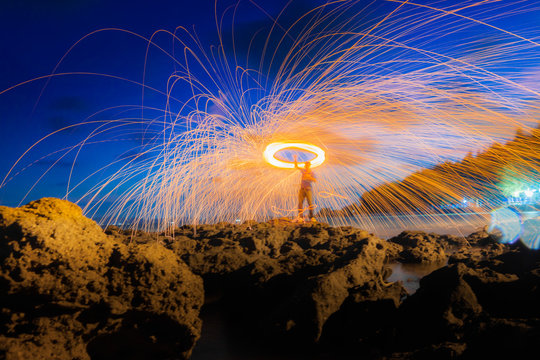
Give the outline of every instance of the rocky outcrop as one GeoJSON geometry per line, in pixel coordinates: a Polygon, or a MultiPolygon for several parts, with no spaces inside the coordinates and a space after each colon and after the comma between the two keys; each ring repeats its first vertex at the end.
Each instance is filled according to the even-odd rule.
{"type": "Polygon", "coordinates": [[[396,309],[404,292],[400,283],[388,288],[384,280],[390,273],[385,266],[389,244],[364,231],[351,227],[334,227],[320,223],[296,224],[275,221],[271,223],[221,224],[214,226],[183,227],[175,232],[175,240],[169,245],[195,272],[204,278],[208,302],[225,301],[234,322],[244,324],[265,339],[266,345],[279,343],[281,347],[293,344],[298,347],[319,342],[328,319],[338,312],[346,301],[364,303],[358,295],[365,287],[370,287],[370,295],[365,295],[365,301],[376,303],[387,301],[389,288],[394,290],[392,305],[396,309]]]}
{"type": "Polygon", "coordinates": [[[83,216],[80,208],[66,201],[46,198],[19,208],[0,207],[0,297],[0,354],[7,359],[116,359],[121,358],[144,359],[187,358],[200,334],[201,324],[198,316],[204,297],[202,280],[170,251],[155,242],[130,247],[105,234],[95,222],[83,216]]]}
{"type": "Polygon", "coordinates": [[[443,237],[436,234],[430,234],[419,231],[405,231],[387,241],[399,245],[403,248],[399,253],[398,261],[405,263],[443,263],[448,259],[444,249],[444,245],[448,237],[443,237]]]}
{"type": "Polygon", "coordinates": [[[385,247],[383,241],[375,238],[367,238],[358,244],[358,250],[348,256],[344,256],[333,263],[331,268],[317,275],[309,276],[301,280],[289,298],[282,302],[271,317],[270,321],[281,336],[289,341],[298,341],[310,343],[316,342],[320,339],[324,325],[330,316],[339,310],[345,300],[350,296],[350,292],[353,288],[365,286],[369,283],[380,283],[382,279],[383,268],[385,256],[385,247]]]}
{"type": "Polygon", "coordinates": [[[508,245],[497,242],[497,238],[490,234],[484,229],[473,233],[465,238],[461,238],[464,242],[460,245],[451,247],[451,254],[448,259],[448,263],[465,263],[473,266],[479,261],[493,258],[506,252],[510,249],[508,245]]]}
{"type": "MultiPolygon", "coordinates": [[[[303,357],[315,358],[323,351],[331,358],[415,359],[466,359],[511,357],[524,358],[535,351],[540,334],[540,252],[526,248],[531,244],[502,245],[484,230],[462,237],[406,231],[387,242],[354,227],[334,227],[318,223],[298,224],[282,219],[267,223],[221,224],[180,227],[171,234],[148,233],[109,227],[104,233],[97,224],[83,216],[80,208],[68,202],[54,199],[43,199],[15,209],[0,206],[0,358],[15,359],[187,359],[202,330],[199,312],[204,301],[209,310],[213,305],[231,322],[231,334],[259,347],[260,351],[277,350],[277,358],[296,349],[303,357]],[[396,259],[412,267],[429,267],[431,273],[423,278],[415,294],[407,294],[400,282],[389,282],[392,264],[396,259]]],[[[394,268],[398,274],[406,265],[394,268]]]]}
{"type": "Polygon", "coordinates": [[[437,358],[441,355],[448,359],[497,358],[534,358],[533,354],[538,354],[537,341],[540,337],[540,311],[537,304],[540,299],[540,254],[522,247],[518,247],[501,255],[476,261],[458,262],[440,269],[423,278],[420,283],[420,288],[416,293],[405,300],[399,309],[399,323],[397,328],[396,347],[406,351],[396,355],[396,358],[437,358]]]}

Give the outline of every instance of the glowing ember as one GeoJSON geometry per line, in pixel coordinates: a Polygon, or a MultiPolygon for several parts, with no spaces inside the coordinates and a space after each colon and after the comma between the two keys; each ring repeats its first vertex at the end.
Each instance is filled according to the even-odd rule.
{"type": "MultiPolygon", "coordinates": [[[[275,157],[275,154],[280,151],[286,149],[296,149],[309,152],[315,154],[316,156],[311,162],[311,168],[317,167],[323,164],[326,158],[324,150],[319,147],[315,145],[304,143],[294,143],[280,142],[276,142],[268,145],[263,153],[264,160],[275,167],[291,169],[295,167],[293,162],[291,162],[280,160],[275,157]]],[[[304,167],[305,162],[303,162],[298,164],[299,167],[304,167]]]]}

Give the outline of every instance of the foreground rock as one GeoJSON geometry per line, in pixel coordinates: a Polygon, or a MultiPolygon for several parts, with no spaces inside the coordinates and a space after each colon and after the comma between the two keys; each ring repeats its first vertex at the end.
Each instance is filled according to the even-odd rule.
{"type": "Polygon", "coordinates": [[[374,310],[381,302],[380,311],[386,311],[388,303],[395,310],[406,292],[400,284],[389,285],[384,281],[391,273],[387,267],[388,243],[364,231],[350,227],[332,227],[326,224],[293,224],[282,222],[278,223],[251,223],[242,225],[220,224],[213,226],[184,227],[176,231],[174,240],[170,241],[168,246],[191,267],[192,271],[204,278],[208,304],[218,301],[225,304],[231,321],[251,330],[249,334],[244,334],[264,347],[305,349],[305,347],[335,337],[339,330],[327,322],[332,318],[340,318],[345,312],[340,313],[345,303],[350,309],[356,304],[372,303],[374,310]]]}
{"type": "Polygon", "coordinates": [[[530,359],[539,358],[538,339],[540,339],[540,311],[538,306],[540,299],[540,253],[519,247],[501,255],[476,261],[458,262],[440,269],[422,279],[420,289],[403,303],[399,310],[399,317],[395,347],[406,351],[395,358],[428,358],[467,359],[490,358],[494,359],[511,358],[530,359]]]}
{"type": "Polygon", "coordinates": [[[536,358],[540,326],[540,254],[519,245],[501,245],[484,231],[461,237],[407,231],[387,242],[353,227],[334,227],[324,224],[294,224],[284,220],[268,223],[222,224],[180,227],[171,235],[128,231],[111,227],[104,232],[92,221],[82,216],[80,208],[65,201],[44,199],[18,209],[0,208],[0,357],[11,359],[187,359],[200,333],[199,311],[203,302],[203,279],[205,309],[218,309],[220,314],[227,317],[228,335],[256,347],[254,354],[277,352],[274,358],[285,357],[319,359],[321,354],[332,359],[425,359],[536,358]],[[394,260],[416,266],[437,269],[423,278],[416,293],[408,295],[400,282],[388,282],[394,260]]]}
{"type": "Polygon", "coordinates": [[[197,276],[170,251],[154,242],[134,247],[129,247],[107,236],[95,222],[84,217],[80,208],[66,201],[46,198],[15,209],[0,206],[0,354],[7,359],[151,359],[188,358],[195,343],[200,335],[201,323],[198,316],[204,297],[202,280],[197,276]]]}
{"type": "Polygon", "coordinates": [[[373,284],[380,284],[382,280],[385,252],[384,244],[381,240],[371,237],[359,242],[357,250],[335,261],[330,269],[326,269],[320,274],[298,279],[295,290],[280,305],[275,311],[270,320],[279,334],[283,337],[282,341],[297,342],[318,342],[323,332],[323,328],[330,316],[338,311],[353,289],[359,288],[373,284]]]}

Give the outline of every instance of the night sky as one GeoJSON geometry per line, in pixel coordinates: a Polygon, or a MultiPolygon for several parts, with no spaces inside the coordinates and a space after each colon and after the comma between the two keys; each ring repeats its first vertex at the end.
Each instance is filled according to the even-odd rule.
{"type": "MultiPolygon", "coordinates": [[[[217,42],[214,0],[181,1],[167,0],[152,1],[136,0],[125,1],[89,0],[74,1],[64,0],[24,0],[12,3],[4,1],[0,2],[0,25],[2,35],[0,65],[0,91],[25,81],[50,74],[67,50],[76,42],[93,31],[112,28],[126,30],[148,38],[156,31],[163,29],[172,32],[178,27],[184,27],[197,34],[201,43],[209,46],[217,42]]],[[[82,122],[94,112],[113,106],[141,104],[141,86],[95,76],[71,75],[58,77],[49,82],[45,79],[32,82],[0,95],[1,122],[0,141],[3,155],[0,159],[0,171],[3,176],[22,153],[40,138],[63,127],[82,122]]],[[[142,78],[147,43],[135,36],[118,31],[103,31],[85,39],[65,58],[56,72],[91,72],[109,74],[140,82],[142,78]]],[[[53,141],[42,143],[17,169],[22,169],[29,164],[33,164],[0,192],[0,204],[16,206],[36,179],[57,159],[40,157],[63,148],[62,137],[71,145],[74,137],[87,135],[89,127],[66,131],[53,141]]],[[[269,17],[277,15],[288,1],[278,0],[255,6],[246,2],[239,7],[235,23],[242,36],[236,35],[240,42],[237,47],[246,46],[255,31],[269,27],[272,23],[269,17]]],[[[66,184],[66,171],[72,164],[66,159],[61,159],[41,186],[30,196],[30,200],[45,196],[63,196],[66,184]]],[[[153,52],[147,66],[147,81],[162,91],[165,87],[167,78],[174,70],[174,62],[153,52]]],[[[285,18],[285,22],[309,10],[314,1],[295,1],[285,18]]],[[[96,149],[91,158],[82,160],[77,166],[95,169],[92,157],[110,156],[109,149],[96,149]]],[[[170,52],[171,37],[166,34],[154,39],[170,52]]],[[[237,1],[218,1],[218,15],[228,10],[237,1]]],[[[164,96],[157,96],[155,106],[163,109],[164,96]]]]}
{"type": "MultiPolygon", "coordinates": [[[[20,83],[51,73],[62,57],[73,44],[93,31],[110,28],[123,29],[148,38],[156,31],[162,29],[174,32],[177,27],[183,27],[196,34],[207,51],[217,40],[214,0],[159,0],[153,1],[131,0],[20,0],[0,2],[0,70],[0,92],[20,83]]],[[[136,105],[141,103],[141,86],[121,80],[92,75],[71,75],[33,81],[0,94],[0,141],[2,153],[0,160],[0,173],[2,178],[21,154],[40,138],[63,127],[82,122],[97,111],[121,105],[136,105]]],[[[85,39],[62,61],[55,73],[80,72],[110,74],[137,82],[142,81],[147,43],[133,35],[119,31],[101,31],[85,39]]],[[[265,36],[254,37],[257,31],[266,32],[272,24],[271,17],[276,17],[289,1],[282,0],[258,1],[242,1],[234,18],[237,58],[247,59],[245,65],[251,65],[258,59],[257,55],[265,36]],[[247,48],[253,38],[254,55],[247,56],[247,48]]],[[[15,168],[15,175],[29,165],[33,165],[10,181],[0,192],[0,205],[16,206],[36,180],[57,158],[45,155],[61,149],[64,145],[84,137],[90,129],[82,127],[63,132],[52,141],[44,141],[15,168]]],[[[520,1],[505,5],[508,12],[526,8],[530,10],[497,19],[492,19],[491,23],[509,30],[538,32],[538,1],[520,1]]],[[[71,163],[70,158],[60,159],[45,182],[38,186],[24,202],[46,196],[63,196],[71,163]]],[[[156,52],[151,52],[146,69],[146,84],[165,91],[167,79],[175,70],[174,61],[156,52]]],[[[315,6],[326,2],[322,0],[293,0],[280,20],[285,26],[315,6]]],[[[96,148],[81,158],[77,166],[90,170],[96,167],[94,161],[111,155],[111,146],[96,148]]],[[[396,3],[376,0],[373,9],[361,15],[366,24],[397,7],[396,3]]],[[[230,31],[232,21],[231,8],[238,2],[230,0],[218,0],[217,14],[226,12],[224,30],[230,31]]],[[[164,107],[164,96],[148,92],[145,96],[145,106],[164,107]]],[[[129,149],[131,143],[141,141],[140,136],[118,142],[116,158],[129,149]]],[[[156,43],[171,51],[171,37],[162,34],[155,37],[156,43]]],[[[105,112],[101,118],[114,118],[127,109],[116,109],[105,112]]],[[[190,95],[188,90],[184,94],[178,90],[173,96],[180,97],[190,95]]],[[[485,18],[490,18],[489,5],[485,9],[485,18]]],[[[130,110],[126,116],[136,116],[136,111],[130,110]]],[[[439,6],[449,5],[451,2],[438,2],[439,6]]],[[[347,15],[354,15],[356,10],[352,8],[347,15]]],[[[358,7],[372,2],[359,2],[358,7]]],[[[182,37],[186,34],[180,31],[178,36],[182,37]]],[[[226,53],[230,60],[234,54],[226,53]]]]}

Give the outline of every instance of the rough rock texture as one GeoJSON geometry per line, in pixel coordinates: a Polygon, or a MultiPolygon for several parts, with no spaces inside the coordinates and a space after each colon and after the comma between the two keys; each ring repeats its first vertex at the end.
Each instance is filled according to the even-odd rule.
{"type": "Polygon", "coordinates": [[[139,359],[187,358],[200,334],[201,323],[198,317],[204,294],[202,280],[197,276],[169,250],[154,242],[134,247],[129,247],[106,235],[96,223],[83,216],[80,208],[66,201],[46,198],[19,208],[0,207],[0,356],[9,359],[112,359],[124,358],[139,359]]]}
{"type": "Polygon", "coordinates": [[[448,259],[448,263],[456,263],[460,262],[472,264],[482,260],[490,259],[510,250],[508,246],[497,242],[496,238],[488,233],[485,229],[484,229],[471,234],[465,238],[460,238],[465,241],[459,246],[454,246],[452,253],[448,259]]]}
{"type": "Polygon", "coordinates": [[[403,250],[400,251],[398,260],[404,263],[442,263],[447,260],[447,256],[444,250],[444,245],[448,237],[443,237],[436,234],[429,234],[419,231],[405,231],[387,241],[402,246],[403,250]]]}
{"type": "Polygon", "coordinates": [[[385,256],[385,249],[383,241],[375,238],[367,238],[358,244],[358,251],[350,256],[345,256],[334,263],[331,268],[321,274],[307,277],[300,282],[290,298],[285,301],[272,317],[272,321],[277,331],[290,341],[299,341],[316,342],[320,339],[324,325],[330,316],[339,310],[344,301],[348,297],[351,289],[367,285],[369,282],[380,283],[382,279],[382,275],[385,256]]]}
{"type": "Polygon", "coordinates": [[[400,283],[387,284],[378,282],[370,281],[361,286],[356,287],[352,289],[338,311],[331,315],[324,326],[321,341],[322,348],[331,349],[338,354],[342,353],[370,354],[371,358],[382,356],[386,350],[390,349],[393,342],[394,332],[394,325],[402,299],[406,294],[400,283]]]}
{"type": "MultiPolygon", "coordinates": [[[[407,231],[386,242],[365,231],[351,227],[334,227],[324,224],[296,224],[284,219],[263,223],[226,224],[183,226],[168,234],[147,233],[110,227],[104,232],[92,221],[83,217],[79,208],[65,201],[43,199],[18,209],[0,207],[0,358],[17,359],[168,359],[187,358],[200,333],[199,311],[203,301],[203,279],[205,309],[217,309],[228,321],[228,335],[258,347],[253,357],[276,350],[275,359],[298,351],[293,358],[366,359],[425,359],[538,358],[538,340],[540,336],[540,254],[520,244],[503,245],[484,230],[462,237],[407,231]],[[391,283],[392,261],[407,263],[407,268],[426,267],[437,269],[423,278],[415,294],[407,294],[400,282],[391,283]]],[[[406,268],[400,265],[396,273],[406,268]]]]}
{"type": "MultiPolygon", "coordinates": [[[[320,340],[326,322],[354,292],[366,286],[371,287],[371,302],[377,302],[388,297],[384,279],[391,274],[386,266],[388,243],[364,231],[350,227],[332,227],[326,224],[297,224],[281,221],[269,223],[248,223],[240,225],[220,224],[213,226],[182,227],[175,232],[175,239],[168,246],[190,266],[194,272],[204,277],[208,303],[223,300],[228,304],[229,311],[235,322],[243,322],[269,343],[292,344],[298,345],[316,343],[320,340]]],[[[401,285],[395,284],[398,293],[405,293],[401,285]]],[[[399,304],[400,296],[394,299],[399,304]]]]}
{"type": "Polygon", "coordinates": [[[406,299],[399,309],[399,324],[397,328],[397,338],[396,349],[409,350],[395,358],[445,358],[449,359],[506,358],[517,358],[530,359],[537,358],[540,353],[537,347],[540,336],[540,311],[538,305],[540,298],[540,253],[522,247],[518,247],[496,257],[456,263],[440,269],[421,279],[420,289],[413,295],[406,299]]]}

